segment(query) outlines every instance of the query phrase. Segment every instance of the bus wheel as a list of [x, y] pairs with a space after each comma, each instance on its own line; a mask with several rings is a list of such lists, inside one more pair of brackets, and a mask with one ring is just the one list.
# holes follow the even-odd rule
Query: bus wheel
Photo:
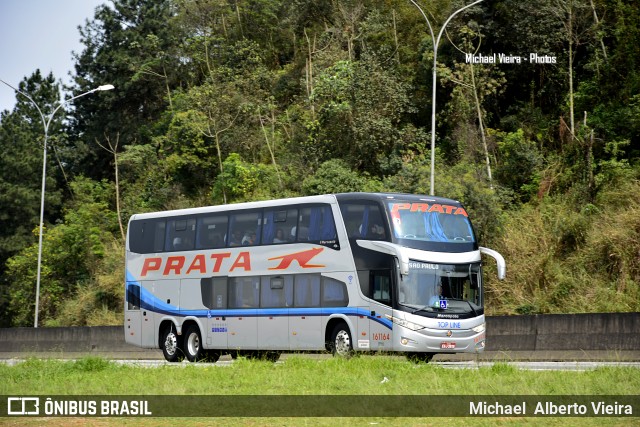
[[343, 357], [348, 357], [352, 356], [353, 352], [352, 340], [350, 331], [346, 323], [338, 323], [334, 329], [332, 334], [331, 347], [333, 355]]
[[415, 363], [429, 363], [432, 359], [434, 357], [435, 353], [431, 353], [411, 352], [406, 354], [408, 360]]
[[181, 348], [181, 342], [180, 338], [177, 334], [173, 324], [163, 330], [161, 338], [161, 346], [165, 359], [169, 362], [179, 362], [183, 360], [183, 352]]
[[197, 325], [190, 325], [187, 329], [185, 336], [184, 334], [185, 343], [184, 343], [186, 358], [191, 362], [195, 362], [200, 361], [205, 358], [205, 353], [202, 347], [202, 343], [201, 336], [199, 329]]

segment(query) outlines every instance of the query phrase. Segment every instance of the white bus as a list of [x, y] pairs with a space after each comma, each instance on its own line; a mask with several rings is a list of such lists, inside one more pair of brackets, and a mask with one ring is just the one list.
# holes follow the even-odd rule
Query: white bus
[[478, 246], [467, 212], [459, 202], [443, 198], [404, 194], [346, 193], [198, 208], [132, 215], [129, 224], [126, 246], [125, 341], [144, 348], [161, 348], [167, 361], [217, 360], [221, 354], [278, 357], [282, 351], [330, 351], [343, 357], [358, 351], [404, 352], [410, 359], [429, 361], [436, 353], [479, 352], [486, 346], [481, 252], [496, 258], [499, 278], [505, 275], [505, 262], [497, 252]]

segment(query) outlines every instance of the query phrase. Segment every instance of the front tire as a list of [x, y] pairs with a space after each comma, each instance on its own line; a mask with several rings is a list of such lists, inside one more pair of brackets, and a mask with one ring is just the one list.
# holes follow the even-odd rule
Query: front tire
[[331, 341], [330, 345], [333, 355], [339, 357], [348, 358], [352, 356], [353, 352], [352, 337], [349, 328], [346, 323], [343, 322], [336, 325], [331, 336]]
[[187, 358], [190, 362], [194, 362], [201, 361], [206, 358], [206, 353], [202, 347], [202, 340], [200, 331], [197, 325], [190, 325], [187, 329], [186, 333], [184, 336], [184, 348], [185, 354]]
[[180, 336], [178, 336], [174, 325], [172, 324], [163, 330], [161, 337], [160, 343], [165, 359], [169, 362], [173, 363], [182, 361], [183, 359], [182, 341]]

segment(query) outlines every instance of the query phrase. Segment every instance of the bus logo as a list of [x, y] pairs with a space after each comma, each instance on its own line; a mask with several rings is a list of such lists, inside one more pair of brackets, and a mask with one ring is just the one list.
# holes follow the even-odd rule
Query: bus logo
[[325, 267], [325, 265], [315, 264], [308, 264], [311, 260], [313, 258], [323, 251], [323, 248], [312, 248], [312, 249], [295, 253], [267, 259], [270, 261], [281, 260], [280, 264], [278, 266], [269, 268], [269, 270], [287, 270], [293, 261], [297, 261], [297, 262], [301, 268], [320, 268]]
[[40, 415], [40, 403], [39, 398], [35, 397], [8, 397], [7, 402], [7, 415]]

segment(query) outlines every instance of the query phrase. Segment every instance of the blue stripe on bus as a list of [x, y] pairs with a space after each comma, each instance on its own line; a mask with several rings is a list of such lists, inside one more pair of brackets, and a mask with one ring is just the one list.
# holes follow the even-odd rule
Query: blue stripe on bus
[[[253, 308], [231, 309], [207, 309], [187, 310], [181, 309], [171, 304], [162, 301], [142, 286], [127, 271], [127, 285], [131, 284], [140, 288], [140, 309], [142, 309], [163, 314], [175, 316], [188, 316], [201, 318], [214, 317], [264, 317], [271, 316], [275, 317], [284, 316], [326, 316], [334, 314], [341, 314], [349, 316], [362, 316], [374, 321], [392, 330], [392, 322], [385, 318], [379, 318], [371, 315], [370, 310], [356, 307], [330, 307], [308, 308]], [[125, 291], [125, 298], [128, 302], [128, 293]]]

